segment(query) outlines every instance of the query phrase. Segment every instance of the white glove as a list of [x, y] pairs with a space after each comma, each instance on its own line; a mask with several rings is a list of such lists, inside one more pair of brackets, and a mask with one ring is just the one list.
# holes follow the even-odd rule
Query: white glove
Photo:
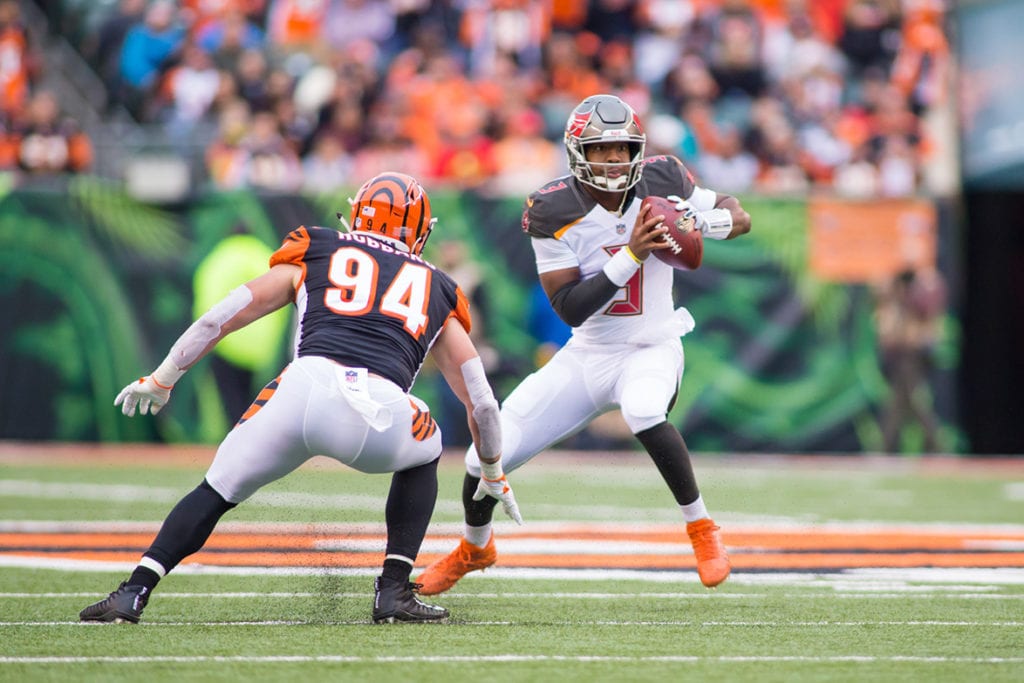
[[705, 235], [709, 231], [710, 225], [706, 217], [699, 211], [688, 201], [683, 199], [677, 195], [670, 195], [665, 198], [675, 204], [675, 209], [685, 214], [687, 218], [693, 218], [695, 228]]
[[155, 382], [151, 376], [145, 376], [123, 388], [114, 401], [114, 406], [121, 406], [123, 414], [130, 417], [134, 416], [137, 406], [140, 414], [144, 415], [148, 412], [154, 415], [167, 403], [170, 397], [171, 387], [164, 387]]
[[524, 524], [513, 492], [506, 477], [503, 473], [499, 479], [492, 480], [482, 476], [478, 485], [477, 490], [473, 496], [473, 501], [481, 501], [487, 494], [501, 501], [504, 512], [519, 525]]

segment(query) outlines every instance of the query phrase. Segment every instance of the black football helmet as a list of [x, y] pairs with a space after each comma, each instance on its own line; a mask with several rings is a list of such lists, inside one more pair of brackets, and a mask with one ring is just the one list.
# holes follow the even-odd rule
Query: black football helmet
[[[634, 110], [620, 98], [612, 95], [601, 94], [585, 98], [571, 113], [567, 122], [564, 140], [568, 155], [568, 163], [571, 173], [581, 182], [602, 191], [621, 192], [633, 187], [640, 179], [646, 141], [646, 135]], [[611, 179], [603, 174], [594, 172], [586, 158], [584, 150], [585, 145], [600, 142], [623, 142], [628, 144], [630, 152], [630, 161], [619, 165], [625, 167], [626, 173]]]

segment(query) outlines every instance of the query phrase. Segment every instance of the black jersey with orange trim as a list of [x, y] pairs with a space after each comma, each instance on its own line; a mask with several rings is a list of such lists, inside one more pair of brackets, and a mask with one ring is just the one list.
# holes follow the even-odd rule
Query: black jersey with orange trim
[[[522, 227], [530, 236], [556, 238], [597, 206], [597, 202], [574, 176], [566, 175], [551, 181], [528, 196], [522, 219]], [[685, 199], [691, 196], [696, 186], [693, 176], [677, 157], [667, 155], [647, 157], [642, 162], [641, 180], [629, 191], [626, 206], [635, 198], [643, 199], [648, 196], [660, 196], [677, 195]]]
[[329, 228], [301, 227], [287, 234], [282, 246], [271, 256], [270, 265], [293, 264], [303, 269], [303, 275], [295, 295], [300, 320], [295, 355], [327, 357], [349, 367], [363, 367], [409, 390], [430, 348], [450, 317], [454, 317], [468, 331], [471, 326], [468, 300], [452, 278], [420, 257], [397, 249], [393, 244], [364, 232], [342, 233]]

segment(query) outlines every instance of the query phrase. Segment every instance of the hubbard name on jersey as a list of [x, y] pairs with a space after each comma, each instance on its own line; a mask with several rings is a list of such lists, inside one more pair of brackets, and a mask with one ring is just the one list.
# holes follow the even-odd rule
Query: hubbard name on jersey
[[[523, 228], [531, 237], [539, 273], [570, 268], [579, 268], [582, 279], [590, 278], [600, 271], [615, 252], [627, 245], [644, 196], [677, 195], [689, 200], [700, 211], [714, 208], [715, 192], [696, 186], [691, 175], [677, 158], [670, 156], [657, 156], [644, 159], [641, 179], [627, 194], [621, 215], [606, 210], [593, 199], [571, 174], [553, 180], [529, 196], [523, 216]], [[607, 305], [574, 329], [571, 342], [575, 344], [656, 344], [687, 333], [693, 328], [693, 319], [685, 308], [675, 309], [671, 291], [675, 269], [655, 258], [647, 258], [636, 273]]]
[[385, 239], [379, 239], [365, 232], [344, 233], [323, 227], [301, 227], [291, 232], [271, 258], [270, 265], [287, 263], [300, 266], [304, 272], [296, 293], [298, 324], [295, 356], [322, 356], [349, 367], [361, 367], [394, 382], [405, 391], [409, 391], [429, 349], [449, 318], [454, 315], [468, 332], [471, 326], [468, 300], [452, 278], [418, 256], [398, 249]]

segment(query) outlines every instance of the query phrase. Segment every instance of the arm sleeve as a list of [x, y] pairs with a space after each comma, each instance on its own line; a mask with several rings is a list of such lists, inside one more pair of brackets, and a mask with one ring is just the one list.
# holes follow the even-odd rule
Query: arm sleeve
[[[550, 297], [552, 307], [562, 320], [573, 327], [577, 327], [609, 301], [616, 291], [625, 285], [639, 268], [639, 263], [629, 254], [628, 249], [619, 249], [598, 273], [591, 277], [569, 283], [562, 287]], [[556, 269], [578, 268], [579, 264], [570, 247], [552, 239], [535, 239], [534, 244], [538, 265], [538, 272], [542, 274]], [[565, 257], [560, 262], [561, 268], [542, 268], [542, 249], [552, 254], [562, 251], [567, 252], [572, 258]], [[537, 245], [538, 242], [557, 243], [561, 247], [553, 248], [546, 244]], [[554, 261], [543, 261], [548, 264]]]
[[562, 320], [573, 327], [577, 327], [609, 301], [620, 287], [611, 281], [607, 274], [603, 270], [589, 278], [569, 283], [558, 290], [551, 298], [552, 307]]

